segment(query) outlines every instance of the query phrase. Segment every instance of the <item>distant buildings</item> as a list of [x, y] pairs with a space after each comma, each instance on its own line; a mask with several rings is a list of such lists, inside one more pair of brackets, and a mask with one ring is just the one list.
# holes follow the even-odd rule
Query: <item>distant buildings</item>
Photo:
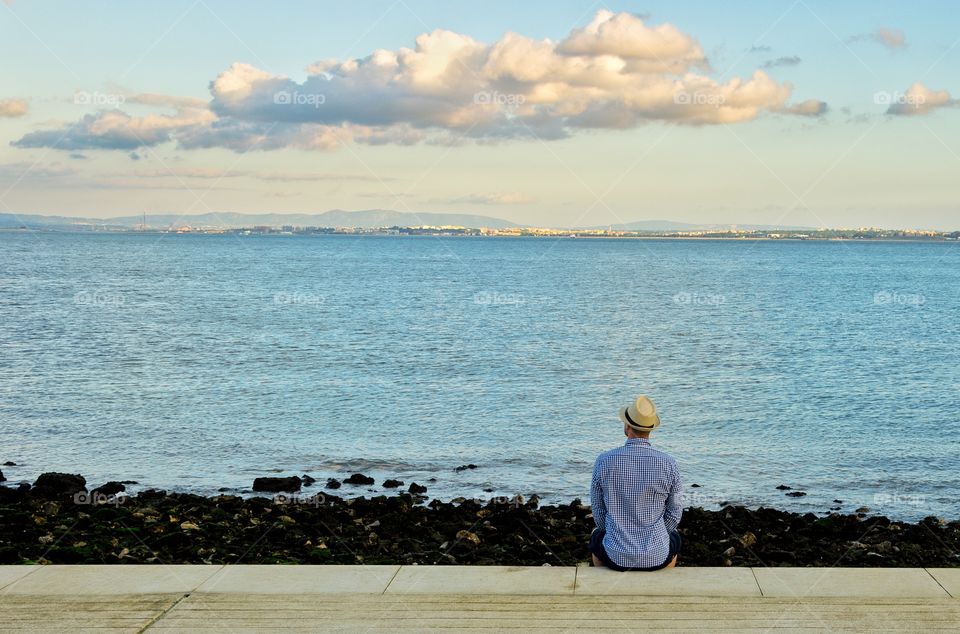
[[392, 226], [375, 228], [298, 226], [292, 225], [274, 226], [262, 225], [238, 228], [195, 226], [184, 224], [161, 229], [147, 229], [142, 225], [132, 228], [114, 226], [72, 225], [71, 230], [126, 232], [156, 231], [164, 233], [189, 234], [280, 235], [321, 235], [342, 234], [351, 235], [438, 236], [461, 237], [473, 236], [488, 237], [603, 238], [748, 239], [794, 240], [866, 240], [951, 241], [960, 240], [960, 231], [945, 232], [911, 229], [885, 229], [865, 227], [832, 229], [825, 228], [797, 230], [780, 229], [768, 230], [735, 228], [658, 231], [628, 231], [607, 229], [576, 229], [543, 227], [477, 228], [447, 225]]

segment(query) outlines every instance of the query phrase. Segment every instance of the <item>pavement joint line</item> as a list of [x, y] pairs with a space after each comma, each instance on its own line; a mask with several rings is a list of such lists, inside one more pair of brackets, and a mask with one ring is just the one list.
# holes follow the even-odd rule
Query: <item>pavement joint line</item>
[[190, 592], [185, 593], [177, 599], [149, 621], [141, 628], [137, 630], [137, 634], [141, 634], [149, 629], [187, 598], [191, 596]]
[[762, 587], [758, 578], [756, 574], [755, 567], [751, 566], [750, 570], [758, 589], [760, 593], [761, 598], [765, 596]]
[[26, 574], [22, 576], [12, 580], [7, 583], [0, 586], [0, 593], [8, 588], [13, 585], [19, 582], [36, 573], [38, 570], [43, 568], [43, 565], [33, 564], [28, 567], [33, 568]]
[[396, 569], [390, 580], [388, 581], [380, 595], [386, 595], [387, 591], [396, 578], [404, 567], [403, 565], [399, 565]]
[[939, 585], [950, 598], [955, 598], [951, 592], [945, 587], [935, 575], [934, 576], [926, 566], [922, 569]]

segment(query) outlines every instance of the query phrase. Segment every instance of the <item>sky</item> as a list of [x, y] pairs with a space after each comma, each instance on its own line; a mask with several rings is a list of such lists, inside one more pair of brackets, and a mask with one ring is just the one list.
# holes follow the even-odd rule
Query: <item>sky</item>
[[157, 3], [2, 0], [0, 15], [0, 212], [96, 217], [150, 213], [279, 212], [374, 209], [482, 214], [536, 226], [600, 226], [641, 220], [798, 226], [960, 229], [960, 5], [954, 2], [789, 2], [468, 2], [399, 0], [376, 2], [264, 2], [191, 0]]

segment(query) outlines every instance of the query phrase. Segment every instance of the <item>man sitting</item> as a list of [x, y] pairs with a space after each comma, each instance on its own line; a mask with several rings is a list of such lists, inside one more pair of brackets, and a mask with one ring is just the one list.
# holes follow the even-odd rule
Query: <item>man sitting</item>
[[649, 438], [651, 431], [661, 424], [654, 402], [641, 394], [631, 406], [621, 408], [620, 415], [627, 440], [623, 446], [604, 452], [597, 458], [592, 476], [591, 501], [596, 528], [592, 533], [589, 546], [594, 566], [605, 566], [617, 571], [636, 570], [656, 570], [675, 567], [681, 546], [681, 539], [677, 529], [682, 513], [682, 483], [678, 464], [673, 457], [652, 447]]

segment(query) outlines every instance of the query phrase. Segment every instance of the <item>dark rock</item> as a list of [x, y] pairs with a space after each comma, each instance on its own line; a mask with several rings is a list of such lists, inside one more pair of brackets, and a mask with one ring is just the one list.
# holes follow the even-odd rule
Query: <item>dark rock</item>
[[776, 487], [777, 490], [790, 490], [793, 488], [792, 487], [782, 484]]
[[253, 485], [253, 490], [257, 492], [289, 492], [300, 491], [302, 484], [301, 478], [294, 476], [288, 477], [265, 477], [255, 478]]
[[91, 493], [96, 495], [109, 496], [113, 496], [118, 493], [126, 491], [126, 487], [122, 482], [111, 481], [93, 490]]
[[16, 463], [15, 463], [11, 461], [7, 461], [3, 463], [3, 466], [11, 467], [13, 466], [17, 466]]
[[374, 478], [359, 473], [355, 473], [349, 477], [344, 480], [344, 483], [354, 485], [370, 485], [375, 483]]
[[802, 497], [807, 495], [807, 493], [803, 491], [790, 491], [785, 494], [786, 496], [793, 497]]
[[309, 486], [313, 485], [316, 481], [316, 479], [306, 474], [304, 474], [301, 479], [303, 486]]
[[54, 472], [49, 472], [40, 475], [33, 486], [32, 493], [39, 497], [56, 498], [74, 495], [81, 492], [86, 491], [86, 480], [82, 475], [76, 474], [69, 474]]
[[0, 548], [0, 564], [4, 565], [20, 563], [21, 558], [16, 548], [4, 546]]
[[232, 489], [228, 487], [222, 487], [218, 489], [218, 492], [223, 493], [230, 492]]
[[843, 502], [843, 501], [839, 499], [835, 499], [832, 501], [836, 504], [842, 504]]
[[[267, 496], [247, 498], [236, 495], [203, 496], [150, 490], [128, 498], [123, 505], [82, 505], [36, 498], [13, 487], [0, 487], [0, 565], [41, 561], [58, 564], [230, 563], [240, 559], [251, 564], [385, 564], [540, 565], [579, 561], [594, 525], [590, 507], [579, 501], [536, 507], [520, 498], [435, 500], [423, 505], [425, 487], [415, 486], [413, 494], [401, 489], [392, 495], [340, 498], [327, 491], [321, 505], [293, 497], [281, 508]], [[873, 516], [802, 514], [767, 508], [748, 508], [736, 503], [719, 510], [685, 508], [679, 529], [684, 539], [683, 565], [696, 566], [752, 565], [827, 566], [838, 562], [842, 566], [955, 567], [960, 563], [960, 522], [929, 518], [913, 524]]]
[[330, 478], [327, 480], [326, 489], [339, 489], [342, 485], [340, 481], [334, 478]]
[[0, 472], [0, 482], [6, 481], [6, 479], [3, 474], [1, 470]]
[[477, 465], [471, 463], [466, 465], [459, 466], [455, 468], [455, 472], [463, 472], [461, 471], [476, 469]]
[[782, 564], [794, 564], [796, 561], [796, 553], [789, 551], [774, 549], [764, 551], [764, 558], [770, 561]]
[[404, 484], [402, 481], [394, 479], [388, 479], [383, 482], [383, 488], [396, 488], [401, 486]]
[[466, 542], [474, 546], [478, 546], [481, 544], [481, 540], [479, 536], [472, 532], [465, 530], [460, 530], [456, 535], [456, 540]]
[[701, 486], [701, 485], [696, 483], [692, 483], [690, 486], [693, 488], [700, 488]]
[[427, 487], [413, 482], [408, 489], [409, 492], [415, 494], [423, 494], [427, 492]]

